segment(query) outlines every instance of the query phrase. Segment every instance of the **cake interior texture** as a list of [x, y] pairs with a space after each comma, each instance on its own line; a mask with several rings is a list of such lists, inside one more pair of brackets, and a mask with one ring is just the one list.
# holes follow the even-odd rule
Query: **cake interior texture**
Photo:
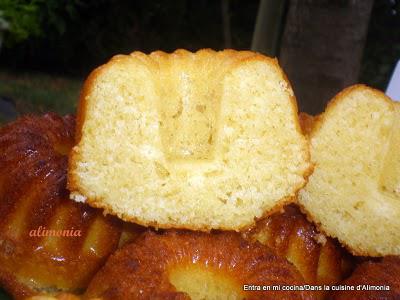
[[359, 85], [347, 89], [336, 97], [328, 107], [326, 111], [319, 119], [311, 134], [311, 150], [312, 160], [316, 165], [314, 172], [310, 177], [307, 185], [300, 193], [300, 203], [307, 211], [314, 221], [320, 224], [321, 228], [330, 235], [336, 237], [351, 250], [354, 254], [374, 256], [390, 255], [400, 255], [400, 105], [392, 101], [382, 93], [367, 87]]
[[304, 185], [310, 169], [308, 144], [299, 127], [296, 105], [292, 90], [276, 61], [252, 52], [227, 50], [219, 52], [204, 49], [195, 53], [179, 50], [171, 54], [157, 52], [147, 55], [138, 52], [114, 57], [110, 62], [94, 71], [88, 79], [82, 93], [78, 121], [78, 144], [73, 150], [70, 163], [69, 186], [72, 191], [72, 198], [78, 201], [86, 201], [124, 219], [147, 225], [208, 230], [213, 228], [238, 230], [251, 224], [268, 211], [285, 203]]

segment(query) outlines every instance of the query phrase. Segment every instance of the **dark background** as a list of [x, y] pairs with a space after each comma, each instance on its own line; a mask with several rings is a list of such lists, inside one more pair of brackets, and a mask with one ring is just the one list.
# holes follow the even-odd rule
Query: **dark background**
[[[260, 0], [186, 0], [164, 1], [58, 0], [0, 0], [0, 18], [8, 22], [8, 29], [4, 31], [3, 47], [0, 51], [0, 97], [12, 106], [4, 110], [15, 108], [17, 114], [53, 110], [63, 113], [74, 112], [80, 87], [84, 79], [93, 68], [104, 63], [115, 54], [139, 50], [147, 53], [159, 49], [170, 52], [178, 48], [193, 50], [204, 48], [223, 49], [228, 47], [236, 49], [251, 49]], [[344, 87], [359, 82], [365, 83], [384, 91], [396, 62], [400, 57], [400, 0], [303, 0], [267, 1], [269, 6], [277, 10], [272, 13], [274, 40], [272, 44], [270, 31], [265, 33], [264, 43], [274, 46], [254, 49], [277, 57], [292, 83], [301, 110], [314, 114], [320, 113], [329, 99]], [[3, 113], [3, 119], [9, 119], [12, 113]]]

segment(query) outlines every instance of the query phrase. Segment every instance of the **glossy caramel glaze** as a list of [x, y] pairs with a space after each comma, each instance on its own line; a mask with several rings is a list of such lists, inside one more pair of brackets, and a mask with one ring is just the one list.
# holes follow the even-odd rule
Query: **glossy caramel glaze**
[[[331, 300], [351, 300], [355, 299], [372, 300], [378, 299], [393, 300], [400, 299], [400, 257], [389, 256], [377, 261], [368, 261], [359, 265], [350, 277], [341, 283], [342, 286], [354, 286], [355, 291], [336, 291], [331, 293]], [[385, 286], [389, 286], [389, 292], [381, 288]], [[381, 287], [379, 291], [376, 286]], [[357, 291], [358, 286], [360, 290]]]
[[[310, 292], [298, 291], [294, 292], [284, 291], [243, 291], [243, 285], [299, 285], [304, 284], [304, 280], [294, 267], [284, 259], [273, 254], [264, 246], [259, 243], [250, 243], [243, 239], [240, 234], [228, 232], [208, 233], [181, 231], [172, 231], [161, 233], [147, 232], [133, 242], [120, 249], [110, 257], [104, 267], [99, 271], [91, 282], [85, 295], [87, 298], [98, 297], [105, 299], [191, 299], [184, 291], [179, 291], [172, 285], [169, 275], [178, 269], [202, 271], [214, 273], [217, 280], [230, 281], [242, 294], [241, 299], [314, 299]], [[204, 283], [193, 280], [198, 275], [191, 272], [185, 272], [186, 279], [194, 285], [201, 285]], [[217, 299], [210, 295], [206, 295], [205, 299]]]
[[[101, 212], [88, 206], [71, 201], [66, 187], [67, 155], [73, 143], [75, 121], [72, 116], [60, 117], [54, 114], [47, 114], [43, 116], [25, 116], [12, 123], [0, 128], [0, 284], [17, 299], [41, 293], [58, 293], [62, 291], [81, 292], [87, 285], [92, 276], [100, 267], [110, 253], [116, 249], [120, 235], [120, 225], [118, 220], [103, 217]], [[76, 230], [63, 233], [66, 236], [37, 236], [46, 234], [43, 228], [55, 230]], [[41, 226], [42, 232], [37, 231]]]
[[324, 285], [335, 284], [340, 281], [351, 272], [353, 268], [354, 260], [349, 253], [334, 240], [319, 233], [314, 225], [307, 220], [296, 205], [293, 204], [285, 207], [283, 212], [279, 212], [264, 219], [259, 221], [254, 228], [244, 234], [245, 238], [255, 241], [256, 240], [270, 247], [277, 255], [282, 256], [294, 264], [309, 284]]

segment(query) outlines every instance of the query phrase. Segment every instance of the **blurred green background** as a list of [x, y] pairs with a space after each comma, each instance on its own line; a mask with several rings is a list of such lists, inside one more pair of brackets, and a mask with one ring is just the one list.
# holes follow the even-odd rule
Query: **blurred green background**
[[[7, 29], [3, 31], [3, 46], [0, 52], [0, 95], [15, 102], [18, 113], [53, 111], [61, 113], [73, 113], [76, 107], [76, 103], [83, 80], [93, 68], [104, 63], [115, 54], [140, 50], [146, 52], [159, 49], [170, 51], [179, 48], [194, 50], [205, 47], [223, 50], [224, 46], [221, 36], [221, 5], [219, 1], [115, 1], [45, 0], [28, 1], [0, 0], [0, 17], [9, 24]], [[258, 6], [258, 1], [231, 1], [230, 6], [233, 47], [243, 49], [250, 47], [254, 21]], [[0, 122], [8, 119], [0, 114]]]

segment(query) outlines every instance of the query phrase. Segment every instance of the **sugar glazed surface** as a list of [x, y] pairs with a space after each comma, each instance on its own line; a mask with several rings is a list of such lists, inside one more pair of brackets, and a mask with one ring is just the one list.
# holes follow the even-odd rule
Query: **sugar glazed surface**
[[295, 267], [286, 260], [273, 254], [271, 249], [258, 243], [250, 243], [241, 238], [239, 234], [231, 232], [208, 233], [171, 230], [160, 234], [149, 231], [133, 242], [115, 252], [100, 271], [96, 275], [90, 284], [85, 294], [86, 299], [100, 298], [105, 300], [146, 299], [167, 299], [197, 300], [208, 299], [213, 300], [232, 299], [316, 299], [311, 291], [299, 291], [247, 290], [243, 286], [256, 287], [277, 285], [288, 286], [300, 286], [306, 283]]
[[[285, 207], [284, 211], [276, 213], [261, 220], [249, 231], [245, 233], [246, 238], [252, 241], [256, 240], [274, 250], [277, 255], [285, 258], [297, 268], [308, 283], [314, 285], [332, 285], [336, 284], [349, 275], [352, 270], [354, 263], [353, 258], [341, 247], [337, 241], [320, 233], [315, 226], [315, 225], [308, 221], [305, 215], [300, 212], [299, 208], [296, 205], [292, 204]], [[322, 299], [326, 293], [325, 291], [314, 291]]]
[[72, 192], [72, 198], [77, 201], [86, 201], [124, 219], [163, 228], [177, 227], [202, 230], [219, 229], [229, 229], [238, 230], [253, 224], [254, 220], [290, 201], [295, 194], [305, 183], [311, 168], [307, 141], [301, 133], [298, 121], [296, 105], [292, 90], [276, 61], [252, 52], [227, 50], [219, 52], [204, 49], [195, 53], [179, 50], [171, 54], [156, 51], [148, 55], [137, 52], [127, 55], [119, 55], [93, 72], [85, 83], [78, 114], [77, 146], [73, 150], [70, 159], [69, 187]]
[[[67, 153], [72, 148], [75, 119], [71, 116], [61, 117], [55, 114], [48, 114], [41, 116], [24, 116], [15, 121], [0, 128], [0, 285], [15, 299], [19, 300], [42, 293], [50, 295], [62, 292], [80, 292], [84, 290], [92, 277], [102, 265], [107, 257], [117, 248], [121, 230], [118, 222], [109, 216], [105, 218], [99, 210], [70, 201], [66, 188], [67, 166]], [[50, 232], [64, 234], [51, 236]]]

